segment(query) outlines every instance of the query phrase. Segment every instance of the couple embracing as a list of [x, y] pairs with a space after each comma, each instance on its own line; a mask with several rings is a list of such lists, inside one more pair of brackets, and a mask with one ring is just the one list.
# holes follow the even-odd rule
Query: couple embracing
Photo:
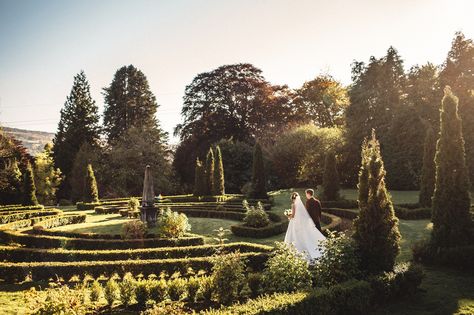
[[297, 192], [292, 193], [291, 198], [292, 205], [291, 208], [291, 213], [287, 214], [290, 221], [288, 227], [285, 238], [285, 243], [289, 244], [293, 244], [298, 251], [305, 254], [308, 261], [315, 259], [321, 256], [322, 253], [318, 247], [318, 243], [323, 240], [325, 240], [325, 236], [322, 234], [321, 227], [321, 216], [322, 209], [320, 201], [314, 197], [314, 190], [310, 189], [306, 189], [306, 201], [305, 205]]

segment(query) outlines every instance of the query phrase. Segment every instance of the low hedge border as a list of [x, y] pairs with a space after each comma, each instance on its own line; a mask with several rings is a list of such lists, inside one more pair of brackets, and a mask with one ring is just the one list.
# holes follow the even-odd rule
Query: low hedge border
[[414, 244], [413, 249], [413, 260], [428, 265], [437, 265], [465, 271], [474, 271], [474, 245], [454, 247], [452, 248], [440, 248], [432, 246], [429, 242], [425, 241]]
[[347, 314], [367, 314], [370, 310], [370, 302], [372, 291], [369, 283], [365, 281], [352, 280], [327, 288], [322, 288], [313, 290], [309, 292], [283, 293], [278, 293], [271, 295], [264, 296], [251, 300], [243, 304], [238, 304], [218, 310], [205, 311], [200, 314], [213, 315], [220, 315], [243, 314], [249, 315], [290, 314], [299, 314], [303, 315], [310, 314], [326, 315]]
[[78, 214], [74, 215], [65, 215], [49, 218], [36, 223], [33, 226], [33, 233], [36, 233], [38, 231], [49, 229], [60, 226], [68, 225], [73, 224], [84, 223], [86, 220], [87, 215], [83, 214]]
[[323, 212], [337, 216], [341, 218], [345, 218], [350, 220], [354, 220], [358, 215], [358, 213], [350, 210], [349, 209], [335, 208], [322, 208]]
[[40, 210], [44, 209], [44, 207], [43, 205], [31, 206], [14, 205], [12, 205], [14, 206], [5, 206], [1, 208], [0, 209], [0, 213], [11, 211], [15, 211], [32, 210]]
[[240, 212], [228, 211], [203, 210], [193, 209], [176, 209], [177, 212], [186, 214], [186, 215], [191, 217], [212, 218], [225, 219], [241, 221], [245, 218], [245, 213]]
[[191, 257], [199, 257], [212, 256], [218, 252], [223, 253], [238, 251], [242, 253], [257, 252], [270, 253], [274, 247], [250, 243], [240, 243], [233, 243], [221, 245], [207, 245], [179, 247], [159, 248], [138, 249], [130, 250], [75, 250], [49, 249], [44, 249], [4, 246], [0, 246], [0, 261], [19, 262], [36, 262], [43, 261], [50, 262], [54, 261], [61, 262], [86, 261], [95, 261], [134, 260], [141, 259], [145, 260], [156, 259], [173, 259]]
[[43, 220], [46, 220], [52, 218], [61, 216], [63, 214], [54, 214], [56, 215], [47, 216], [43, 216], [35, 217], [27, 219], [15, 221], [0, 226], [0, 234], [8, 232], [9, 230], [13, 230], [13, 231], [21, 229], [30, 227], [39, 222]]
[[25, 234], [20, 232], [8, 230], [0, 231], [0, 237], [7, 243], [17, 243], [28, 247], [41, 248], [53, 248], [76, 249], [96, 250], [109, 249], [125, 249], [146, 248], [169, 247], [184, 246], [203, 245], [204, 241], [202, 236], [189, 235], [181, 238], [173, 239], [154, 238], [125, 240], [113, 239], [94, 239], [72, 238], [57, 236], [51, 236], [43, 234], [45, 230], [38, 230], [34, 231], [41, 234]]
[[45, 210], [40, 209], [42, 210], [29, 210], [17, 212], [10, 214], [4, 215], [0, 215], [0, 224], [5, 224], [16, 221], [41, 216], [49, 216], [62, 213], [62, 211], [57, 209]]
[[321, 204], [323, 208], [334, 208], [347, 209], [351, 209], [358, 208], [358, 204], [357, 200], [342, 199], [340, 200], [329, 201], [321, 200]]
[[[399, 219], [406, 220], [410, 220], [431, 219], [431, 208], [404, 208], [396, 205], [394, 206], [395, 214]], [[340, 217], [348, 219], [353, 220], [358, 216], [358, 211], [351, 211], [351, 209], [333, 208], [323, 208], [323, 211]]]
[[117, 214], [121, 212], [119, 211], [126, 210], [128, 211], [128, 207], [112, 206], [97, 206], [94, 208], [94, 212], [97, 214]]
[[[0, 278], [9, 283], [23, 281], [26, 277], [30, 277], [33, 281], [46, 280], [58, 277], [68, 280], [72, 277], [89, 275], [95, 278], [103, 275], [110, 276], [116, 273], [121, 276], [128, 272], [137, 275], [142, 273], [145, 277], [151, 274], [159, 275], [162, 271], [171, 274], [178, 272], [185, 274], [190, 267], [196, 270], [201, 270], [210, 271], [213, 264], [213, 257], [197, 257], [193, 258], [166, 259], [146, 260], [130, 260], [108, 261], [88, 261], [66, 262], [40, 262], [18, 263], [0, 263]], [[268, 253], [255, 253], [251, 252], [240, 255], [249, 262], [246, 264], [254, 270], [262, 270], [268, 258]]]

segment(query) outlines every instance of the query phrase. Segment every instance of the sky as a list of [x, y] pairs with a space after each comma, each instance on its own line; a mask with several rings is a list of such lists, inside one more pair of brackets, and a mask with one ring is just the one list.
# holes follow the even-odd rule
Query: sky
[[65, 0], [0, 0], [0, 125], [49, 132], [56, 132], [61, 109], [72, 86], [73, 78], [80, 70], [84, 70], [91, 86], [91, 92], [102, 114], [104, 101], [102, 89], [110, 84], [116, 70], [124, 65], [132, 64], [144, 72], [160, 106], [156, 115], [164, 130], [172, 134], [174, 127], [181, 122], [180, 114], [185, 86], [199, 73], [210, 71], [222, 65], [244, 62], [253, 64], [262, 70], [265, 78], [273, 84], [286, 84], [295, 89], [320, 74], [329, 74], [344, 84], [351, 84], [351, 64], [354, 60], [367, 62], [370, 56], [382, 57], [391, 44], [399, 51], [407, 69], [416, 64], [430, 62], [441, 64], [445, 59], [456, 31], [462, 31], [469, 38], [474, 38], [474, 1], [452, 0], [448, 1], [436, 0], [349, 0], [313, 1], [299, 0], [174, 0], [164, 1], [128, 0], [75, 1]]

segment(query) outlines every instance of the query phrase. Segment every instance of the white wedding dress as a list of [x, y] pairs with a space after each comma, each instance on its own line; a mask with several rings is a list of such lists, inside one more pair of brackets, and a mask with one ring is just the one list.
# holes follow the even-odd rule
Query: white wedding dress
[[305, 254], [308, 262], [321, 256], [322, 254], [318, 246], [320, 241], [325, 240], [325, 236], [316, 228], [313, 221], [309, 215], [299, 195], [295, 200], [295, 216], [290, 220], [285, 237], [284, 242], [288, 244], [293, 244], [298, 251]]

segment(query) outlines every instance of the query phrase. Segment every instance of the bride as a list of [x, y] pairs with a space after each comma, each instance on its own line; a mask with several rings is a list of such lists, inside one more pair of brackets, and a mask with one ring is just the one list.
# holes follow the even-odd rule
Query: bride
[[291, 197], [292, 204], [291, 213], [289, 216], [290, 220], [284, 242], [288, 244], [293, 244], [299, 252], [304, 252], [308, 261], [321, 257], [321, 253], [318, 247], [320, 241], [325, 240], [324, 235], [316, 228], [314, 223], [307, 211], [298, 193], [294, 192]]

